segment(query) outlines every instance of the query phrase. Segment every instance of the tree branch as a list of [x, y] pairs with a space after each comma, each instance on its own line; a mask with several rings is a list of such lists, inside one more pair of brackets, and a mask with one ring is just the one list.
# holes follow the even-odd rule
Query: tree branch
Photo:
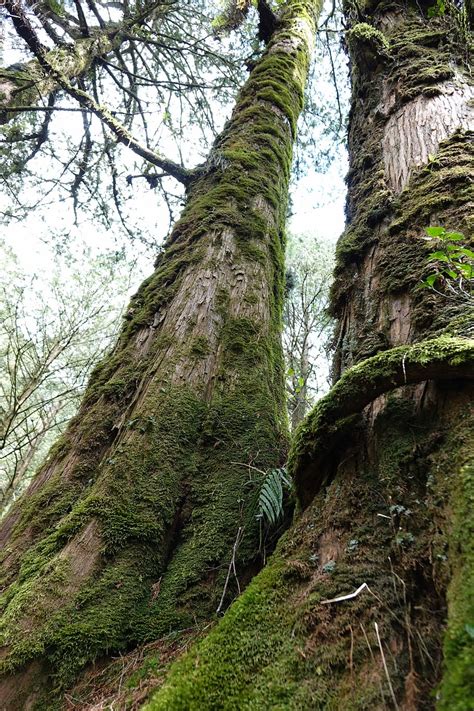
[[72, 85], [66, 75], [56, 67], [45, 47], [40, 42], [28, 18], [24, 12], [18, 0], [5, 0], [5, 6], [11, 16], [17, 32], [35, 56], [44, 72], [53, 78], [58, 86], [79, 102], [81, 106], [95, 114], [111, 131], [118, 142], [128, 147], [148, 162], [160, 168], [183, 184], [188, 185], [197, 172], [186, 169], [182, 166], [143, 145], [119, 122], [108, 108], [98, 104], [96, 100], [82, 89]]
[[328, 477], [328, 464], [335, 447], [347, 431], [344, 426], [352, 422], [352, 417], [382, 394], [402, 386], [432, 379], [474, 378], [474, 339], [444, 336], [411, 345], [396, 347], [361, 362], [346, 371], [329, 393], [318, 402], [316, 406], [297, 431], [288, 464], [288, 471], [293, 477], [298, 498], [303, 509], [309, 505]]

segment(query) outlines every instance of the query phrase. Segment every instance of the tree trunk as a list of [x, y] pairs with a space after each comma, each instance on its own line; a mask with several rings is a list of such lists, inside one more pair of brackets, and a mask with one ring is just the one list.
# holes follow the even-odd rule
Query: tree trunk
[[[256, 565], [259, 532], [251, 504], [256, 491], [247, 464], [264, 470], [285, 461], [286, 425], [280, 331], [284, 279], [283, 256], [287, 192], [296, 123], [302, 104], [318, 2], [288, 0], [267, 49], [240, 94], [233, 115], [214, 146], [206, 165], [189, 187], [186, 206], [151, 277], [145, 281], [132, 301], [117, 347], [94, 371], [82, 407], [23, 497], [8, 514], [1, 529], [5, 580], [3, 628], [1, 707], [25, 708], [34, 703], [49, 708], [48, 688], [65, 688], [86, 663], [108, 652], [117, 652], [140, 642], [198, 625], [214, 615], [224, 589], [227, 569], [239, 528], [244, 534], [237, 551], [236, 571], [243, 585]], [[236, 585], [232, 582], [225, 599], [232, 599]]]
[[332, 308], [340, 323], [335, 368], [340, 380], [299, 429], [288, 466], [294, 477], [302, 511], [269, 562], [206, 639], [174, 666], [165, 683], [146, 709], [253, 708], [316, 709], [383, 709], [469, 711], [474, 705], [473, 609], [474, 563], [472, 503], [474, 494], [473, 412], [474, 343], [472, 339], [472, 308], [426, 289], [418, 289], [428, 249], [423, 228], [431, 224], [472, 235], [474, 154], [472, 102], [473, 88], [466, 57], [472, 42], [462, 12], [447, 2], [445, 11], [429, 19], [425, 4], [347, 3], [348, 41], [352, 66], [353, 94], [349, 134], [350, 160], [347, 230], [340, 241]]

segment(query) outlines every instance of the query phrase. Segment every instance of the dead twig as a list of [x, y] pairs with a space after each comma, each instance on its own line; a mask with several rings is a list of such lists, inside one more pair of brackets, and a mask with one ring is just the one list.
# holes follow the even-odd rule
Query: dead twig
[[396, 710], [399, 711], [399, 707], [397, 703], [389, 672], [388, 669], [382, 645], [377, 622], [374, 622], [375, 631], [376, 631], [377, 640], [381, 655], [384, 669], [390, 691], [393, 703]]
[[236, 557], [237, 551], [242, 539], [243, 535], [243, 527], [239, 527], [238, 529], [236, 538], [233, 545], [232, 555], [231, 560], [229, 564], [226, 578], [222, 594], [219, 605], [216, 611], [218, 615], [221, 612], [224, 602], [225, 597], [231, 574], [233, 572], [236, 580], [239, 594], [240, 594], [240, 586], [237, 575], [236, 570]]

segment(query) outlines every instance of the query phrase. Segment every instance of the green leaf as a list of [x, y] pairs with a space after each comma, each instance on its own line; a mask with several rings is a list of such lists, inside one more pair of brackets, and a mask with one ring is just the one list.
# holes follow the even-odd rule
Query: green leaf
[[472, 279], [474, 274], [474, 270], [473, 265], [467, 264], [459, 264], [458, 267], [459, 271], [461, 272], [463, 277], [467, 279]]
[[465, 237], [463, 233], [455, 232], [446, 232], [444, 238], [450, 241], [460, 241], [465, 239]]
[[439, 275], [435, 273], [431, 274], [423, 281], [425, 282], [428, 287], [432, 288], [438, 278]]
[[434, 227], [429, 227], [425, 228], [425, 232], [431, 237], [440, 237], [445, 234], [446, 231], [445, 228], [438, 226], [432, 226]]
[[437, 252], [430, 253], [428, 257], [428, 261], [437, 261], [448, 262], [449, 260], [448, 256], [442, 251], [435, 251]]
[[263, 519], [270, 525], [276, 525], [283, 512], [283, 485], [287, 488], [291, 488], [291, 483], [286, 476], [286, 470], [283, 468], [279, 468], [268, 471], [263, 481], [260, 489], [258, 498], [257, 515], [257, 519]]
[[468, 257], [469, 258], [474, 260], [474, 251], [471, 250], [467, 248], [458, 248], [458, 251], [461, 256], [461, 254]]

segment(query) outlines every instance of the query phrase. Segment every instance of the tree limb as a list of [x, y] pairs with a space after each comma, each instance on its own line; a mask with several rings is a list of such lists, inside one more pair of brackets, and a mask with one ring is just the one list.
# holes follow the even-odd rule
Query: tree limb
[[329, 460], [344, 431], [344, 426], [356, 414], [382, 394], [402, 386], [432, 379], [474, 378], [474, 339], [444, 336], [411, 345], [396, 347], [361, 362], [346, 371], [327, 395], [319, 401], [313, 410], [298, 429], [289, 459], [288, 470], [293, 477], [298, 498], [303, 509], [309, 505], [327, 479]]
[[43, 71], [53, 79], [57, 85], [79, 102], [81, 106], [95, 114], [111, 131], [118, 142], [130, 148], [138, 155], [150, 163], [160, 168], [183, 184], [187, 186], [195, 175], [195, 171], [191, 171], [159, 154], [143, 145], [119, 122], [108, 108], [98, 104], [96, 100], [82, 89], [72, 85], [67, 76], [62, 72], [62, 65], [59, 69], [52, 60], [49, 53], [39, 40], [28, 18], [17, 0], [5, 0], [5, 6], [11, 16], [17, 33], [25, 42], [38, 61]]

